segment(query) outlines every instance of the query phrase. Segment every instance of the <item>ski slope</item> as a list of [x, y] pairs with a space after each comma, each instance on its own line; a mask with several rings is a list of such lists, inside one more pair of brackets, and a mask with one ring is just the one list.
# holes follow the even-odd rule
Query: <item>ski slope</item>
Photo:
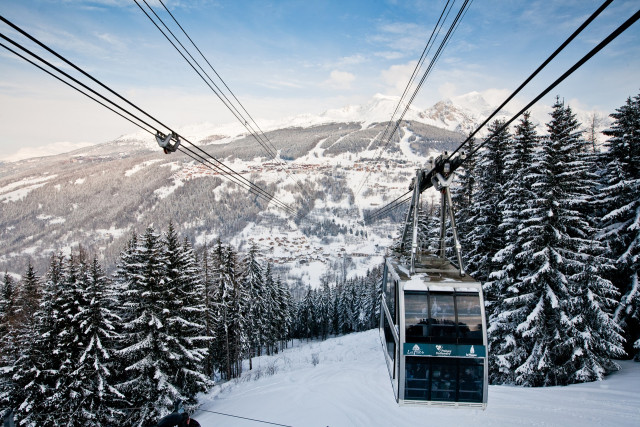
[[290, 426], [459, 426], [633, 426], [640, 427], [640, 364], [629, 361], [619, 362], [622, 368], [604, 381], [563, 387], [529, 388], [506, 386], [489, 386], [488, 409], [410, 407], [397, 405], [394, 399], [377, 329], [327, 340], [323, 342], [300, 343], [278, 355], [254, 359], [254, 370], [248, 371], [247, 365], [242, 379], [217, 386], [207, 395], [201, 397], [201, 408], [193, 416], [203, 426], [231, 426], [254, 427], [271, 425], [205, 411], [211, 411]]

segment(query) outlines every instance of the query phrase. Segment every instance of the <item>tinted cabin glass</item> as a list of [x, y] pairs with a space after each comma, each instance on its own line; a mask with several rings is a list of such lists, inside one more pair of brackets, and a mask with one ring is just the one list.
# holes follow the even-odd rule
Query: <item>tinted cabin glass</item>
[[383, 312], [384, 330], [385, 338], [387, 351], [389, 356], [395, 365], [395, 345], [396, 345], [394, 336], [391, 329], [392, 326], [389, 323], [386, 315]]
[[396, 285], [394, 281], [393, 277], [389, 271], [386, 277], [385, 298], [387, 303], [387, 307], [395, 323], [395, 295], [396, 291], [395, 287]]
[[431, 370], [432, 370], [431, 387], [431, 401], [457, 401], [457, 387], [458, 365], [457, 360], [441, 358], [442, 359], [432, 359]]
[[457, 337], [456, 328], [456, 324], [454, 298], [453, 294], [443, 293], [434, 293], [430, 293], [430, 327], [429, 334], [432, 342], [440, 342], [444, 343], [455, 342]]
[[456, 301], [458, 320], [459, 342], [465, 344], [483, 344], [482, 329], [482, 324], [480, 302], [479, 296], [475, 295], [456, 295]]
[[406, 372], [405, 387], [405, 400], [428, 400], [429, 382], [429, 373], [430, 363], [428, 358], [420, 357], [407, 357], [405, 365]]
[[477, 402], [481, 403], [483, 399], [483, 381], [484, 379], [483, 364], [482, 360], [460, 360], [459, 373], [459, 402]]
[[428, 298], [427, 293], [413, 293], [405, 292], [405, 316], [406, 338], [406, 342], [423, 342], [428, 341]]

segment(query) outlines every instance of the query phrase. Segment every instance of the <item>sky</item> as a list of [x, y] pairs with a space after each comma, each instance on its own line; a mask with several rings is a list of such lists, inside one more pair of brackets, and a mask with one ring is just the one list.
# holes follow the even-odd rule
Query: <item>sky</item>
[[[401, 95], [443, 8], [445, 0], [327, 0], [323, 1], [293, 0], [165, 0], [167, 6], [257, 123], [300, 114], [319, 114], [328, 109], [364, 104], [377, 94]], [[0, 14], [144, 109], [176, 128], [197, 123], [228, 124], [236, 120], [132, 0], [1, 0]], [[424, 109], [443, 99], [477, 91], [497, 106], [603, 2], [588, 0], [496, 0], [488, 1], [474, 0], [412, 105]], [[88, 144], [107, 142], [138, 128], [0, 47], [0, 161], [61, 152]], [[577, 108], [609, 114], [640, 90], [640, 23], [635, 24], [540, 102], [551, 105], [556, 94]], [[529, 101], [618, 26], [639, 9], [637, 0], [615, 0], [522, 94], [519, 99]], [[0, 32], [30, 48], [35, 46], [2, 22]], [[158, 1], [146, 0], [169, 26], [172, 22]], [[459, 0], [453, 6], [454, 14], [463, 2]]]

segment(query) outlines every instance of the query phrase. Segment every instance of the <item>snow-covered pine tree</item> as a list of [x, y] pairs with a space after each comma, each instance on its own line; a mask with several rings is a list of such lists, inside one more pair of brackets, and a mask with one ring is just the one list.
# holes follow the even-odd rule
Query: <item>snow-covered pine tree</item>
[[169, 340], [166, 331], [166, 319], [169, 313], [166, 288], [167, 284], [167, 258], [160, 236], [149, 226], [137, 240], [129, 243], [121, 255], [115, 279], [120, 284], [123, 326], [121, 347], [117, 353], [121, 359], [120, 367], [125, 378], [115, 387], [125, 396], [131, 407], [140, 409], [129, 415], [129, 425], [142, 426], [157, 421], [177, 399], [187, 399], [171, 381], [174, 377], [172, 355], [167, 344]]
[[375, 267], [366, 274], [366, 303], [364, 306], [365, 314], [368, 318], [365, 329], [375, 328], [379, 326], [380, 306], [379, 306], [382, 290], [382, 269], [379, 267]]
[[[520, 233], [523, 238], [522, 252], [516, 257], [529, 261], [517, 289], [519, 297], [514, 301], [513, 310], [524, 320], [517, 326], [518, 344], [526, 350], [528, 357], [516, 370], [516, 383], [531, 386], [543, 386], [573, 383], [600, 378], [610, 367], [609, 357], [615, 354], [620, 345], [620, 337], [606, 311], [608, 298], [612, 289], [610, 283], [599, 276], [600, 269], [597, 245], [588, 239], [593, 231], [584, 213], [584, 205], [587, 201], [591, 187], [586, 173], [589, 165], [585, 164], [581, 157], [586, 145], [578, 130], [579, 125], [571, 109], [557, 100], [553, 107], [550, 121], [547, 125], [550, 135], [542, 139], [542, 149], [534, 166], [532, 190], [535, 196], [526, 212], [528, 216]], [[587, 313], [597, 318], [585, 321]]]
[[620, 302], [615, 312], [615, 319], [624, 328], [625, 348], [628, 355], [635, 354], [635, 360], [640, 362], [640, 287], [638, 277], [640, 266], [640, 94], [632, 98], [630, 96], [623, 105], [610, 115], [614, 120], [610, 128], [603, 133], [610, 138], [606, 143], [607, 150], [603, 152], [601, 162], [604, 166], [602, 177], [601, 202], [605, 211], [602, 221], [601, 239], [606, 243], [609, 249], [608, 256], [615, 263], [616, 269], [612, 271], [610, 277], [621, 294]]
[[244, 286], [248, 293], [250, 304], [248, 305], [247, 320], [249, 347], [249, 352], [250, 370], [252, 367], [252, 357], [256, 355], [261, 355], [261, 349], [263, 342], [262, 331], [264, 330], [265, 314], [266, 310], [265, 303], [264, 276], [263, 269], [258, 260], [258, 248], [253, 242], [243, 263], [244, 269], [242, 275], [242, 279]]
[[228, 341], [231, 364], [230, 378], [240, 377], [242, 370], [242, 361], [248, 349], [247, 322], [246, 318], [248, 299], [248, 294], [238, 276], [237, 254], [230, 245], [226, 252], [225, 262], [224, 279], [231, 292], [230, 294], [229, 307], [227, 322], [229, 337]]
[[269, 355], [273, 353], [275, 344], [277, 344], [279, 332], [277, 329], [277, 322], [276, 318], [277, 314], [277, 295], [276, 282], [273, 276], [271, 265], [269, 262], [265, 271], [264, 284], [264, 299], [265, 309], [264, 313], [263, 340], [267, 354]]
[[5, 408], [10, 408], [11, 404], [10, 400], [13, 393], [13, 382], [11, 378], [11, 371], [13, 366], [19, 355], [19, 350], [17, 336], [18, 329], [16, 311], [17, 306], [16, 302], [15, 283], [12, 277], [5, 271], [3, 283], [0, 286], [0, 407]]
[[[281, 346], [283, 349], [286, 347], [287, 343], [291, 336], [292, 322], [292, 296], [289, 288], [287, 284], [278, 278], [276, 282], [279, 308], [277, 318], [278, 322], [279, 338], [281, 342]], [[330, 296], [329, 298], [329, 305], [330, 303]]]
[[[470, 246], [468, 241], [473, 225], [469, 220], [472, 210], [474, 193], [476, 189], [476, 183], [477, 175], [476, 166], [477, 160], [475, 155], [466, 158], [461, 168], [457, 168], [454, 184], [450, 189], [452, 194], [452, 199], [454, 206], [457, 227], [462, 250], [463, 261], [466, 269], [467, 259]], [[475, 138], [471, 138], [468, 142], [466, 152], [473, 153], [476, 146]]]
[[331, 310], [332, 306], [331, 301], [331, 289], [329, 285], [328, 277], [324, 276], [322, 280], [318, 302], [317, 313], [317, 321], [319, 328], [319, 333], [322, 340], [325, 340], [331, 332]]
[[[500, 130], [505, 125], [503, 121], [495, 120], [488, 129], [492, 136], [483, 149], [478, 152], [478, 160], [475, 168], [476, 174], [476, 192], [472, 196], [473, 200], [467, 221], [471, 227], [466, 238], [468, 245], [466, 255], [468, 260], [467, 271], [477, 280], [483, 282], [487, 281], [491, 272], [499, 268], [492, 260], [494, 255], [504, 246], [504, 239], [499, 227], [502, 220], [498, 204], [502, 200], [506, 176], [504, 163], [511, 137], [507, 128]], [[487, 301], [491, 302], [499, 298], [499, 295], [493, 295], [493, 290], [490, 282], [486, 286]], [[489, 314], [492, 306], [488, 305]]]
[[56, 423], [55, 406], [51, 406], [50, 398], [54, 393], [61, 363], [55, 352], [57, 348], [54, 313], [62, 310], [56, 306], [62, 280], [62, 258], [57, 256], [52, 256], [46, 282], [42, 288], [30, 262], [23, 280], [18, 302], [21, 312], [20, 348], [21, 355], [13, 367], [14, 394], [11, 399], [15, 410], [15, 419], [18, 425], [32, 427], [47, 425], [62, 425]]
[[60, 290], [56, 296], [55, 305], [61, 309], [54, 311], [54, 329], [56, 333], [56, 348], [53, 353], [60, 362], [54, 395], [50, 397], [52, 407], [57, 407], [60, 412], [79, 414], [79, 417], [70, 417], [66, 424], [70, 426], [79, 426], [86, 425], [84, 415], [88, 415], [83, 411], [83, 385], [78, 375], [77, 365], [86, 343], [79, 322], [78, 314], [89, 304], [84, 292], [88, 278], [88, 271], [85, 253], [81, 250], [79, 254], [63, 259], [62, 265]]
[[208, 390], [212, 384], [204, 372], [204, 362], [208, 356], [208, 338], [203, 334], [205, 307], [202, 297], [204, 293], [204, 285], [201, 279], [192, 247], [186, 238], [181, 244], [171, 221], [164, 236], [163, 243], [166, 256], [166, 280], [165, 287], [167, 306], [168, 314], [165, 319], [166, 343], [171, 365], [170, 370], [171, 376], [169, 380], [189, 404], [196, 404], [196, 394]]
[[313, 315], [315, 310], [313, 292], [309, 286], [302, 300], [298, 302], [298, 309], [297, 311], [298, 315], [297, 320], [298, 328], [298, 335], [300, 339], [305, 338], [308, 340], [312, 337], [314, 326], [313, 327], [314, 320]]
[[339, 326], [338, 333], [345, 334], [354, 332], [357, 316], [354, 309], [355, 300], [353, 280], [348, 280], [343, 282], [339, 288], [339, 292], [336, 294], [339, 320]]
[[123, 404], [124, 396], [114, 388], [114, 377], [112, 373], [114, 345], [117, 341], [118, 336], [115, 331], [115, 325], [121, 320], [115, 313], [117, 301], [109, 282], [97, 258], [95, 256], [90, 264], [81, 263], [80, 270], [83, 280], [81, 284], [86, 303], [81, 307], [74, 320], [78, 323], [82, 334], [84, 338], [82, 351], [77, 362], [73, 375], [77, 382], [81, 401], [73, 418], [81, 421], [79, 425], [90, 426], [116, 425], [124, 414], [118, 407], [127, 405]]
[[206, 243], [202, 253], [202, 266], [201, 270], [204, 289], [203, 289], [205, 312], [203, 313], [204, 335], [209, 338], [207, 345], [207, 352], [208, 356], [204, 362], [204, 372], [208, 378], [212, 378], [215, 370], [214, 356], [216, 332], [219, 321], [218, 314], [219, 310], [216, 301], [217, 290], [215, 286], [217, 282], [215, 279], [214, 268], [215, 263]]
[[538, 137], [528, 111], [516, 126], [512, 144], [508, 148], [504, 162], [504, 172], [506, 181], [503, 192], [503, 199], [498, 203], [502, 214], [502, 221], [498, 228], [504, 236], [504, 247], [495, 254], [492, 261], [497, 268], [490, 275], [492, 293], [501, 297], [491, 301], [492, 309], [488, 321], [488, 341], [489, 347], [490, 383], [514, 383], [514, 369], [524, 362], [522, 348], [517, 344], [516, 328], [524, 319], [518, 317], [519, 312], [517, 308], [520, 289], [517, 284], [521, 276], [526, 275], [526, 260], [517, 257], [524, 243], [518, 233], [523, 229], [526, 209], [533, 196], [531, 189], [531, 166], [534, 160], [534, 153], [538, 144]]
[[212, 270], [213, 274], [214, 287], [216, 291], [213, 302], [217, 310], [216, 316], [219, 320], [216, 326], [215, 339], [212, 343], [211, 353], [214, 359], [216, 368], [223, 379], [229, 380], [241, 374], [239, 362], [247, 350], [248, 340], [246, 333], [244, 315], [247, 311], [245, 306], [248, 297], [241, 286], [237, 272], [236, 254], [232, 248], [223, 246], [219, 239], [212, 255], [214, 265]]

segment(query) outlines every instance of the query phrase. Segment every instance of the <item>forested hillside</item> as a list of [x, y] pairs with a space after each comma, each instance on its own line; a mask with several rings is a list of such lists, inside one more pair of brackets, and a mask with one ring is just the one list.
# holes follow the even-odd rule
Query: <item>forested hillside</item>
[[539, 134], [526, 113], [514, 129], [503, 129], [503, 122], [497, 121], [490, 126], [496, 134], [460, 172], [456, 198], [466, 264], [471, 275], [483, 282], [489, 320], [490, 376], [492, 382], [536, 386], [544, 386], [598, 380], [618, 367], [612, 359], [633, 356], [638, 360], [640, 348], [640, 293], [637, 280], [640, 206], [640, 95], [629, 99], [611, 115], [614, 121], [605, 134], [607, 139], [603, 147], [588, 139], [570, 106], [558, 99], [552, 109], [545, 134]]

